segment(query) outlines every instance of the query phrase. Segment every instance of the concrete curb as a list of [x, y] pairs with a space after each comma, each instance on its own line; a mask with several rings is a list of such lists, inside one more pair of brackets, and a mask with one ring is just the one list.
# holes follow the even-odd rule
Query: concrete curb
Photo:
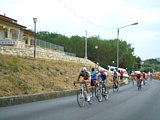
[[[77, 89], [73, 90], [60, 91], [47, 93], [34, 94], [26, 95], [11, 96], [5, 97], [0, 97], [0, 107], [3, 107], [15, 105], [27, 103], [39, 101], [51, 99], [63, 97], [67, 96], [76, 95], [77, 91]], [[125, 83], [121, 83], [120, 86], [127, 84]], [[108, 86], [110, 90], [112, 87], [112, 86]]]
[[65, 91], [60, 91], [56, 92], [44, 93], [38, 94], [24, 95], [12, 96], [4, 97], [0, 97], [0, 107], [12, 106], [13, 105], [21, 104], [33, 102], [45, 100], [57, 98], [68, 96], [75, 95], [77, 91], [78, 90], [69, 90]]

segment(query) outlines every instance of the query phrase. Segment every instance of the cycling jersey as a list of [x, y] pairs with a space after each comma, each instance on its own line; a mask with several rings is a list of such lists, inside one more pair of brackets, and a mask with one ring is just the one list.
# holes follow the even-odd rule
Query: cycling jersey
[[113, 80], [117, 80], [118, 75], [115, 71], [113, 74]]
[[84, 73], [83, 75], [82, 72], [80, 72], [78, 78], [80, 78], [82, 76], [84, 80], [88, 80], [89, 77], [90, 79], [90, 73], [86, 71], [85, 75]]
[[100, 82], [106, 82], [108, 76], [107, 72], [102, 73], [104, 74], [99, 73], [98, 76], [99, 78], [100, 76]]
[[136, 74], [136, 76], [139, 80], [141, 76], [141, 74]]
[[96, 80], [97, 79], [97, 75], [95, 75], [99, 72], [95, 70], [91, 72], [91, 80]]

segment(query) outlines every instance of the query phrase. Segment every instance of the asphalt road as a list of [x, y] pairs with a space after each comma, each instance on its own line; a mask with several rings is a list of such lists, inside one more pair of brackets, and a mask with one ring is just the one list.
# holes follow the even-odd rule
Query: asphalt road
[[85, 106], [81, 109], [77, 104], [76, 100], [76, 96], [72, 96], [43, 101], [24, 104], [0, 108], [0, 120], [160, 120], [160, 81], [148, 81], [146, 85], [142, 86], [142, 90], [138, 91], [136, 86], [131, 84], [121, 87], [119, 92], [114, 92], [110, 89], [110, 97], [108, 101], [103, 100], [103, 101], [99, 103], [95, 97], [92, 105], [90, 105], [86, 102]]

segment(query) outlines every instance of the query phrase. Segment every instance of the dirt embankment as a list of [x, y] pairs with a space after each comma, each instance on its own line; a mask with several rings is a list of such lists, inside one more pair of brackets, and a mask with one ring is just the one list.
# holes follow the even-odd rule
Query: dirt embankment
[[[94, 68], [93, 64], [91, 65], [87, 65], [87, 67], [85, 64], [66, 61], [60, 60], [55, 60], [37, 59], [20, 57], [9, 55], [4, 55], [0, 54], [1, 55], [0, 60], [0, 97], [5, 96], [21, 95], [26, 94], [44, 93], [46, 92], [59, 91], [75, 89], [75, 88], [72, 84], [74, 80], [76, 80], [81, 67], [86, 66], [89, 71], [90, 71], [93, 66]], [[109, 80], [111, 79], [111, 75], [108, 71], [109, 76]]]

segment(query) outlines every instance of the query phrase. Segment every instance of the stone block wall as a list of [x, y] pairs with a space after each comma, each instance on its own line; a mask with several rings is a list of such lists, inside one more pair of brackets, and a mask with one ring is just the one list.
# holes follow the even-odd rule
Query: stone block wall
[[[70, 61], [78, 63], [82, 63], [86, 65], [90, 65], [93, 66], [96, 64], [91, 61], [87, 59], [76, 57], [71, 56], [67, 55], [65, 55], [65, 53], [61, 51], [46, 49], [42, 49], [44, 48], [37, 47], [36, 52], [36, 58], [49, 59], [57, 60], [61, 60]], [[9, 46], [5, 47], [7, 46], [3, 47], [5, 46], [0, 46], [0, 52], [1, 54], [14, 55], [23, 56], [30, 57], [34, 57], [34, 51], [33, 47], [31, 48], [17, 48], [13, 46]]]

